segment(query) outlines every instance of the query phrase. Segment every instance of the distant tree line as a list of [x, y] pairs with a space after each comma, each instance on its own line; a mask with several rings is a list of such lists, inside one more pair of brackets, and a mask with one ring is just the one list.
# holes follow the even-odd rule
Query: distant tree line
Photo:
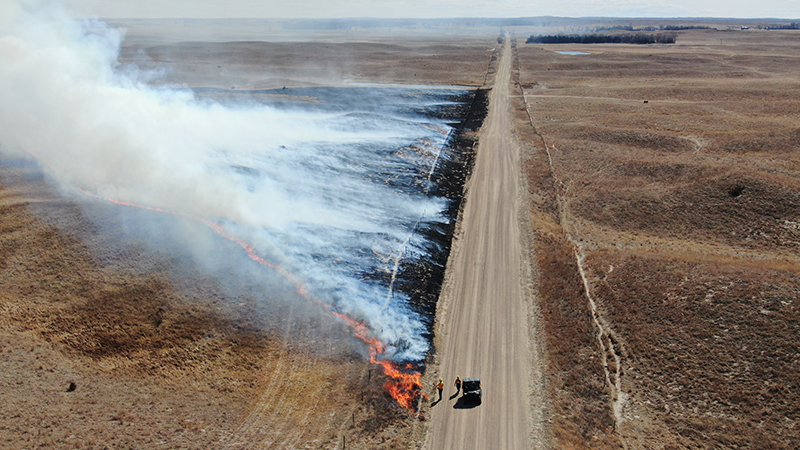
[[697, 29], [712, 29], [708, 26], [692, 25], [671, 25], [647, 26], [639, 28], [635, 28], [631, 25], [616, 25], [614, 26], [604, 26], [594, 27], [592, 31], [613, 31], [617, 30], [628, 31], [675, 31]]
[[528, 38], [526, 43], [553, 44], [586, 44], [609, 43], [636, 44], [672, 44], [676, 42], [676, 36], [673, 34], [617, 34], [613, 35], [591, 34], [559, 34], [557, 35], [533, 35]]
[[793, 22], [790, 24], [776, 24], [770, 25], [763, 28], [774, 29], [781, 29], [785, 30], [788, 29], [795, 30], [800, 29], [800, 22]]

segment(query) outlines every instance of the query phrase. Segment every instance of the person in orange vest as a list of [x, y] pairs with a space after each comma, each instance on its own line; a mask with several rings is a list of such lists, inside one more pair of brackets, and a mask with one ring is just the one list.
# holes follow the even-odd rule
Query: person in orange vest
[[462, 382], [459, 376], [457, 376], [454, 383], [457, 391], [456, 393], [457, 395], [460, 391]]
[[442, 379], [440, 378], [437, 384], [435, 385], [438, 391], [439, 395], [439, 399], [440, 401], [443, 397], [443, 392], [444, 384]]

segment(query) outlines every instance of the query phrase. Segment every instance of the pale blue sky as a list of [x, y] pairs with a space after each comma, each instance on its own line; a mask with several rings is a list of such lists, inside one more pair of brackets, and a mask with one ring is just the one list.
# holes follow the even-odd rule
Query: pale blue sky
[[353, 0], [119, 0], [62, 0], [68, 7], [80, 15], [107, 18], [332, 18], [355, 17], [402, 18], [501, 17], [559, 16], [574, 17], [601, 16], [630, 17], [704, 17], [777, 18], [800, 19], [800, 0], [560, 0]]

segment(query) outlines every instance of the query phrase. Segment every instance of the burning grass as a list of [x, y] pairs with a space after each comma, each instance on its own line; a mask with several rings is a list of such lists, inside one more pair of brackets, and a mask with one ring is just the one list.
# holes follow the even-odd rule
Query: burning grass
[[371, 331], [367, 325], [343, 314], [332, 311], [333, 314], [343, 320], [353, 331], [358, 338], [368, 345], [370, 363], [381, 368], [384, 375], [388, 378], [384, 385], [386, 392], [401, 406], [411, 410], [415, 409], [422, 394], [421, 378], [422, 374], [417, 365], [412, 363], [400, 364], [383, 358], [386, 347], [385, 343], [373, 337]]
[[[48, 444], [63, 447], [70, 434], [88, 446], [113, 445], [146, 448], [164, 444], [185, 448], [206, 448], [222, 443], [234, 449], [250, 445], [268, 448], [407, 448], [418, 435], [418, 417], [391, 395], [386, 385], [414, 394], [420, 370], [414, 367], [386, 368], [378, 357], [372, 366], [352, 352], [352, 333], [316, 305], [291, 308], [279, 305], [263, 308], [246, 280], [234, 277], [227, 281], [210, 280], [190, 264], [192, 254], [176, 253], [165, 237], [163, 250], [122, 239], [127, 220], [107, 221], [102, 213], [86, 215], [92, 208], [119, 208], [116, 204], [82, 209], [60, 199], [51, 191], [30, 205], [27, 200], [45, 191], [41, 176], [28, 171], [24, 182], [13, 176], [13, 168], [0, 173], [14, 190], [1, 190], [0, 305], [4, 342], [16, 342], [0, 360], [10, 392], [1, 415], [12, 418], [0, 425], [0, 437], [20, 448]], [[428, 41], [337, 43], [180, 43], [123, 47], [120, 64], [139, 63], [142, 69], [168, 67], [149, 81], [184, 85], [260, 89], [346, 83], [351, 81], [480, 86], [485, 80], [494, 36], [471, 39], [436, 38]], [[437, 268], [409, 269], [408, 289], [426, 302], [419, 309], [430, 308]], [[471, 154], [464, 154], [464, 161], [447, 161], [451, 170], [433, 176], [449, 178], [442, 188], [460, 194]], [[471, 148], [482, 114], [471, 114], [455, 141]], [[31, 362], [39, 357], [54, 386], [27, 380]], [[241, 255], [241, 265], [253, 266], [251, 251], [239, 242], [222, 242], [228, 252]], [[56, 397], [71, 376], [77, 383], [74, 398]], [[52, 421], [60, 431], [23, 432]], [[320, 337], [319, 328], [332, 332], [339, 344]], [[472, 110], [485, 109], [485, 91]], [[211, 234], [203, 224], [192, 223], [199, 233]], [[156, 227], [175, 218], [153, 218]], [[431, 230], [449, 240], [448, 230]], [[22, 407], [39, 413], [21, 415]], [[44, 222], [30, 211], [50, 218]], [[411, 385], [398, 381], [408, 375]], [[317, 312], [302, 319], [309, 308]]]
[[[366, 367], [362, 358], [346, 344], [335, 344], [308, 330], [331, 327], [280, 306], [265, 310], [249, 293], [242, 292], [235, 298], [217, 282], [206, 278], [183, 259], [161, 260], [159, 255], [127, 240], [119, 240], [113, 224], [90, 224], [79, 207], [59, 199], [41, 184], [43, 179], [13, 170], [3, 170], [4, 179], [15, 188], [1, 188], [0, 223], [3, 244], [0, 248], [0, 302], [3, 330], [0, 366], [5, 376], [1, 384], [9, 390], [0, 412], [6, 419], [0, 427], [0, 437], [10, 446], [22, 448], [46, 445], [69, 447], [73, 441], [91, 446], [110, 445], [150, 448], [167, 443], [184, 448], [207, 448], [223, 442], [232, 448], [241, 448], [245, 442], [274, 447], [330, 448], [345, 442], [365, 448], [407, 447], [416, 420], [385, 391], [386, 376]], [[36, 193], [31, 201], [19, 197], [19, 192]], [[50, 211], [38, 219], [28, 209]], [[349, 333], [339, 325], [343, 343]]]

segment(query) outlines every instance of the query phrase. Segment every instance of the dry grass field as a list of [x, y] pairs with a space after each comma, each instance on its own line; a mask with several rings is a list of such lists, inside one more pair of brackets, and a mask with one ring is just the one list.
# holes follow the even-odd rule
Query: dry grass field
[[[799, 449], [800, 445], [800, 105], [800, 32], [752, 30], [682, 30], [675, 45], [528, 45], [518, 32], [515, 48], [515, 96], [511, 99], [529, 188], [530, 221], [536, 235], [530, 239], [544, 331], [552, 440], [558, 449]], [[185, 448], [322, 448], [401, 449], [421, 446], [426, 423], [398, 405], [382, 391], [383, 376], [366, 362], [352, 336], [309, 305], [263, 307], [263, 298], [248, 290], [232, 288], [168, 247], [156, 249], [126, 233], [119, 206], [66, 198], [29, 162], [3, 160], [0, 170], [0, 448]], [[206, 41], [145, 25], [130, 30], [119, 62], [156, 70], [152, 83], [242, 89], [369, 83], [491, 85], [497, 35], [359, 37], [332, 34], [317, 40], [260, 42], [258, 33], [246, 42]], [[556, 50], [579, 50], [590, 55], [561, 55]], [[152, 213], [154, 222], [171, 220]]]
[[[360, 83], [479, 86], [484, 85], [491, 56], [497, 44], [495, 33], [479, 29], [456, 33], [427, 34], [404, 31], [398, 35], [370, 34], [363, 31], [355, 32], [291, 34], [265, 37], [272, 40], [258, 40], [261, 36], [255, 27], [237, 28], [235, 24], [212, 29], [223, 37], [254, 35], [252, 41], [230, 40], [206, 41], [213, 36], [192, 33], [183, 37], [175, 30], [147, 27], [140, 31], [150, 33], [146, 36], [130, 35], [119, 59], [122, 64], [134, 64], [140, 69], [156, 71], [155, 83], [240, 90], [273, 89], [284, 87], [339, 86]], [[191, 37], [202, 40], [186, 41]]]
[[[677, 44], [665, 46], [524, 44], [524, 37], [518, 37], [519, 91], [525, 99], [516, 103], [518, 130], [526, 144], [526, 169], [530, 186], [532, 220], [539, 233], [535, 244], [553, 402], [553, 432], [559, 448], [640, 448], [644, 449], [723, 448], [791, 449], [800, 446], [800, 252], [800, 35], [795, 31], [735, 30], [679, 31]], [[567, 50], [590, 53], [572, 56], [553, 52]], [[580, 272], [585, 272], [587, 295]]]
[[[0, 274], [1, 339], [0, 370], [4, 401], [0, 410], [0, 448], [246, 448], [255, 447], [284, 448], [310, 444], [314, 448], [330, 448], [353, 436], [351, 442], [409, 438], [395, 430], [395, 419], [407, 417], [381, 390], [382, 376], [368, 366], [350, 342], [350, 334], [311, 306], [274, 304], [244, 289], [236, 289], [192, 263], [191, 256], [169, 247], [159, 251], [121, 231], [126, 224], [107, 219], [116, 215], [115, 205], [83, 204], [64, 199], [44, 181], [36, 168], [24, 163], [3, 167], [0, 194]], [[154, 216], [148, 219], [168, 228], [170, 218]], [[393, 425], [393, 434], [385, 435], [383, 419]]]
[[[237, 267], [224, 267], [214, 276], [165, 240], [155, 245], [125, 229], [138, 222], [168, 229], [175, 218], [84, 198], [65, 198], [34, 162], [4, 159], [0, 165], [0, 392], [0, 448], [102, 449], [107, 448], [230, 448], [352, 448], [375, 449], [407, 448], [421, 441], [425, 423], [399, 405], [383, 390], [384, 375], [365, 359], [363, 346], [349, 330], [313, 305], [272, 303], [270, 293], [254, 292], [239, 283]], [[347, 84], [355, 82], [482, 86], [493, 58], [496, 36], [457, 39], [452, 37], [392, 44], [383, 39], [344, 43], [332, 36], [326, 43], [190, 42], [170, 28], [168, 37], [136, 34], [132, 29], [118, 61], [123, 65], [135, 63], [143, 70], [157, 69], [152, 84], [247, 89]], [[198, 230], [231, 255], [241, 255], [241, 267], [254, 266], [242, 249], [198, 225]]]

